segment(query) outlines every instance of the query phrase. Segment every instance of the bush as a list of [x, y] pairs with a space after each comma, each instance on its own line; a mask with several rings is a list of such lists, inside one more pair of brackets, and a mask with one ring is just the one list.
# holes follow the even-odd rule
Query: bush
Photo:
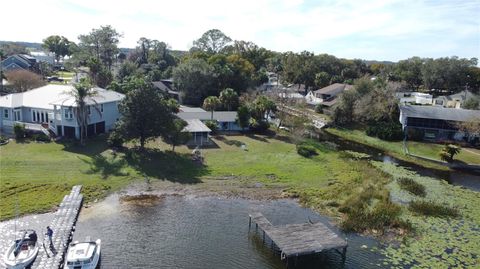
[[33, 140], [40, 142], [50, 142], [51, 140], [49, 136], [43, 133], [37, 133], [39, 134], [34, 134], [32, 137]]
[[4, 144], [4, 143], [8, 142], [8, 138], [2, 135], [0, 135], [0, 144]]
[[400, 178], [397, 180], [399, 184], [401, 189], [405, 190], [411, 193], [411, 194], [423, 197], [427, 196], [426, 195], [425, 186], [424, 186], [409, 178]]
[[218, 121], [216, 120], [209, 120], [205, 121], [205, 124], [212, 132], [214, 135], [218, 130]]
[[422, 141], [425, 135], [425, 134], [424, 130], [420, 129], [412, 128], [408, 128], [407, 135], [407, 136], [409, 140], [418, 141]]
[[107, 138], [107, 143], [109, 147], [115, 147], [120, 148], [123, 146], [124, 140], [124, 139], [120, 132], [116, 131], [112, 131], [109, 135], [108, 140]]
[[25, 138], [26, 134], [26, 132], [25, 125], [21, 124], [15, 124], [14, 126], [14, 130], [15, 138], [17, 139], [21, 139]]
[[266, 120], [260, 120], [258, 121], [253, 118], [251, 118], [250, 121], [250, 127], [253, 132], [260, 133], [264, 132], [269, 129], [270, 125]]
[[316, 149], [312, 146], [303, 144], [298, 144], [296, 148], [297, 148], [297, 153], [302, 156], [307, 158], [311, 157], [315, 155], [317, 155]]
[[323, 105], [319, 104], [315, 106], [315, 112], [316, 112], [320, 114], [324, 113], [323, 112]]
[[372, 124], [367, 128], [366, 133], [369, 136], [374, 136], [379, 138], [383, 140], [391, 141], [395, 141], [402, 140], [403, 138], [403, 132], [399, 123], [395, 122], [377, 122], [373, 124]]
[[448, 207], [448, 206], [435, 203], [436, 202], [428, 201], [412, 201], [409, 206], [409, 210], [421, 214], [428, 216], [441, 217], [451, 217], [456, 218], [460, 215], [457, 209]]

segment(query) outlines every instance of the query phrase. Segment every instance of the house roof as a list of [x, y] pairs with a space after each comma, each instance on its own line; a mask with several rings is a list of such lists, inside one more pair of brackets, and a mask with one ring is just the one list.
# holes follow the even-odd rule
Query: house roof
[[313, 92], [316, 94], [325, 94], [335, 96], [344, 91], [344, 90], [348, 90], [352, 88], [353, 88], [353, 86], [348, 84], [335, 83], [333, 84], [315, 91]]
[[[76, 106], [74, 98], [68, 94], [73, 90], [73, 85], [47, 85], [45, 86], [21, 93], [10, 94], [0, 97], [0, 107], [31, 107], [45, 109], [53, 109], [53, 105]], [[87, 98], [86, 103], [89, 105], [97, 103], [99, 104], [123, 100], [124, 95], [116, 92], [107, 90], [100, 88], [95, 88], [97, 95], [92, 98]]]
[[180, 109], [179, 107], [180, 112], [208, 112], [202, 108], [198, 107], [191, 107], [180, 105]]
[[[213, 114], [213, 119], [218, 121], [221, 122], [235, 122], [237, 117], [237, 112], [235, 111], [215, 111]], [[206, 120], [210, 120], [212, 115], [211, 112], [179, 112], [177, 115], [184, 120], [193, 119]]]
[[477, 118], [480, 118], [480, 110], [471, 110], [452, 108], [448, 108], [432, 106], [403, 105], [405, 106], [400, 106], [400, 109], [403, 115], [407, 117], [411, 117], [432, 119], [436, 119], [454, 121], [458, 121], [462, 122]]
[[173, 87], [173, 82], [170, 80], [162, 80], [160, 81], [153, 81], [152, 84], [158, 89], [162, 91], [173, 95], [177, 95], [179, 94], [177, 90], [176, 92]]
[[183, 130], [185, 132], [211, 132], [211, 128], [210, 130], [203, 122], [198, 119], [186, 119], [187, 125]]

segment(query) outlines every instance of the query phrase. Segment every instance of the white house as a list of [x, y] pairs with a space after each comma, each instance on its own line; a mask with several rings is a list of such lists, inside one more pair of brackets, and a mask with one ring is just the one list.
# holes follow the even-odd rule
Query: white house
[[332, 106], [336, 101], [336, 97], [344, 91], [353, 88], [353, 86], [348, 84], [335, 83], [315, 91], [309, 91], [305, 98], [307, 103], [314, 105], [321, 104], [327, 106]]
[[413, 104], [428, 105], [432, 105], [433, 103], [433, 96], [429, 94], [425, 93], [415, 92], [399, 92], [395, 94], [398, 99], [399, 99], [401, 104]]
[[[80, 133], [74, 112], [76, 105], [75, 100], [70, 93], [74, 87], [70, 85], [47, 85], [42, 87], [21, 93], [8, 94], [0, 97], [0, 133], [13, 134], [13, 127], [15, 123], [25, 124], [25, 128], [46, 133], [50, 132], [57, 136], [72, 137], [79, 138]], [[89, 112], [87, 121], [88, 125], [87, 130], [87, 135], [92, 135], [106, 132], [114, 128], [115, 123], [119, 118], [118, 103], [124, 98], [123, 94], [99, 88], [95, 88], [97, 95], [86, 99], [87, 108]]]

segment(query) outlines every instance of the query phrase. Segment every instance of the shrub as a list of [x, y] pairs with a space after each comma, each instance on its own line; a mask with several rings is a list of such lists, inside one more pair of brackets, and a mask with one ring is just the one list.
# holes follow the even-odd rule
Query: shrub
[[115, 130], [110, 133], [108, 138], [107, 140], [107, 144], [111, 147], [115, 147], [120, 148], [123, 146], [124, 140], [124, 139], [120, 132]]
[[324, 113], [323, 112], [323, 105], [319, 104], [315, 106], [315, 112], [316, 112], [320, 114]]
[[422, 214], [427, 216], [442, 217], [451, 217], [455, 218], [459, 216], [459, 213], [457, 209], [449, 207], [449, 206], [438, 204], [434, 202], [430, 201], [412, 201], [409, 206], [409, 210], [410, 210], [419, 214]]
[[425, 186], [409, 178], [400, 178], [397, 180], [399, 184], [401, 189], [405, 190], [414, 195], [425, 197], [426, 195]]
[[50, 142], [51, 140], [49, 136], [43, 133], [39, 133], [32, 136], [32, 139], [36, 140], [34, 141], [45, 142]]
[[407, 136], [409, 140], [418, 141], [422, 141], [425, 135], [425, 131], [421, 129], [412, 128], [408, 128], [407, 135]]
[[26, 132], [25, 125], [21, 124], [15, 124], [14, 126], [14, 130], [15, 138], [17, 139], [21, 139], [25, 138], [26, 134]]
[[379, 138], [383, 140], [391, 141], [402, 140], [403, 136], [403, 132], [399, 123], [395, 122], [377, 122], [373, 124], [372, 124], [367, 128], [366, 133], [369, 136], [374, 136]]
[[452, 162], [453, 160], [454, 155], [458, 154], [460, 152], [461, 148], [455, 145], [451, 144], [446, 144], [445, 146], [439, 154], [440, 158], [445, 161], [448, 162]]
[[264, 132], [269, 129], [270, 125], [266, 120], [258, 120], [258, 121], [253, 118], [251, 118], [250, 121], [250, 127], [253, 132], [260, 133]]
[[297, 153], [302, 156], [307, 158], [311, 157], [315, 155], [317, 155], [316, 149], [313, 146], [304, 144], [300, 144], [296, 146], [297, 149]]
[[216, 120], [209, 120], [205, 121], [205, 124], [212, 132], [214, 135], [218, 130], [218, 121]]
[[2, 135], [0, 135], [0, 144], [3, 144], [7, 142], [8, 140], [8, 138]]

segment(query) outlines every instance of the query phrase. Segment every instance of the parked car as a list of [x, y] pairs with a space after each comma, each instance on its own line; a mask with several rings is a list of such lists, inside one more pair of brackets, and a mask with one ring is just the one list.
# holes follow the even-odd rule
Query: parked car
[[57, 82], [61, 82], [65, 81], [63, 79], [56, 76], [49, 76], [51, 77], [47, 77], [47, 81], [50, 82], [56, 81]]

